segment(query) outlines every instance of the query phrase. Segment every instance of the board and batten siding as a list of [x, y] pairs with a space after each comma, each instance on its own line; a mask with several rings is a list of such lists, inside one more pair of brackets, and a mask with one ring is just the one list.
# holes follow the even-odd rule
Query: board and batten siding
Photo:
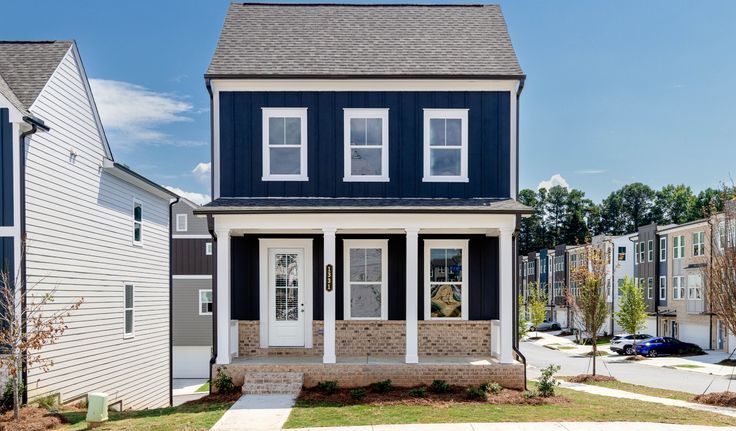
[[[54, 362], [48, 372], [35, 365], [28, 370], [28, 399], [58, 392], [62, 401], [73, 400], [93, 391], [107, 392], [111, 403], [121, 402], [124, 409], [161, 407], [169, 404], [169, 279], [168, 202], [99, 169], [105, 152], [74, 52], [69, 51], [31, 108], [32, 112], [45, 121], [52, 131], [34, 134], [27, 148], [26, 189], [27, 215], [27, 271], [29, 303], [36, 297], [55, 289], [55, 302], [47, 310], [58, 309], [83, 298], [83, 305], [66, 320], [68, 328], [57, 343], [42, 349], [41, 356]], [[124, 338], [124, 283], [135, 284], [134, 338]], [[132, 245], [133, 199], [142, 204], [142, 246]]]
[[[219, 165], [220, 197], [392, 197], [461, 198], [478, 197], [509, 198], [511, 192], [510, 177], [511, 173], [510, 92], [479, 91], [433, 92], [404, 91], [400, 92], [221, 92], [219, 102]], [[344, 182], [343, 108], [389, 108], [389, 182]], [[262, 111], [264, 107], [296, 107], [307, 108], [308, 181], [262, 181]], [[468, 109], [468, 182], [423, 182], [423, 109]]]

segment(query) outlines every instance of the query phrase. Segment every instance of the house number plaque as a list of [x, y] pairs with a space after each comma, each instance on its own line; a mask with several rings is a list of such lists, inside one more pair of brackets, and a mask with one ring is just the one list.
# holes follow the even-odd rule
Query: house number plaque
[[333, 265], [329, 263], [326, 267], [326, 275], [325, 279], [326, 283], [326, 291], [330, 293], [333, 289]]

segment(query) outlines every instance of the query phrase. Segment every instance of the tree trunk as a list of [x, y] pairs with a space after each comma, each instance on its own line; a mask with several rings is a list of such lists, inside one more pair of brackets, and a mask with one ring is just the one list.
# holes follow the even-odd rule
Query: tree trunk
[[597, 349], [597, 337], [593, 336], [592, 339], [592, 343], [593, 347], [592, 352], [592, 375], [595, 376], [596, 374], [596, 369]]

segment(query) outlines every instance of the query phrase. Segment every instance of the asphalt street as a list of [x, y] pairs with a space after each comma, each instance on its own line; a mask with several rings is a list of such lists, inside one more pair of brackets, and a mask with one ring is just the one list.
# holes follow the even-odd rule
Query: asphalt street
[[[728, 390], [730, 382], [730, 390], [736, 390], [736, 378], [730, 381], [730, 377], [718, 376], [682, 369], [663, 368], [624, 360], [624, 356], [599, 357], [597, 363], [597, 374], [610, 375], [623, 382], [659, 388], [699, 394], [706, 392], [716, 392]], [[534, 378], [539, 375], [539, 370], [551, 364], [561, 365], [561, 369], [558, 375], [577, 375], [591, 372], [591, 358], [571, 356], [560, 351], [550, 349], [528, 342], [520, 342], [520, 349], [527, 359], [528, 371], [528, 376]]]

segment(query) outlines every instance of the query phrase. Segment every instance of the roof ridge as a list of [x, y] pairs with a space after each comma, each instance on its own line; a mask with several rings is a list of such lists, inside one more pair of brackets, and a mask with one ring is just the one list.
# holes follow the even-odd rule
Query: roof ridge
[[73, 39], [66, 39], [62, 40], [0, 40], [0, 43], [7, 44], [40, 44], [63, 43], [74, 43]]
[[270, 2], [234, 2], [233, 5], [250, 6], [294, 6], [298, 7], [305, 6], [311, 7], [316, 6], [329, 6], [352, 7], [482, 7], [491, 6], [498, 7], [499, 5], [495, 3], [458, 3], [454, 4], [434, 3], [390, 3], [386, 4], [382, 3], [344, 3], [332, 2], [310, 3], [292, 3]]

